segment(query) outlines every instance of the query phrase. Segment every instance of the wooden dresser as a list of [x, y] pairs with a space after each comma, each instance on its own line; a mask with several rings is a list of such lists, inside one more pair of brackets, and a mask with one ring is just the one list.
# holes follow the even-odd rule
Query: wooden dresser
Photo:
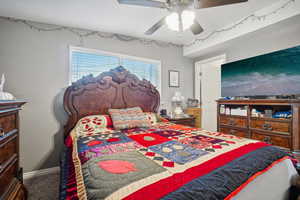
[[[300, 100], [267, 100], [218, 100], [218, 131], [239, 136], [253, 139], [263, 141], [270, 144], [281, 147], [290, 151], [300, 151], [300, 145]], [[277, 118], [273, 117], [275, 112], [285, 112], [290, 110], [291, 114], [291, 117], [281, 118]], [[260, 113], [264, 113], [260, 111], [269, 111], [272, 116]], [[237, 114], [241, 112], [241, 116]]]
[[195, 117], [195, 127], [197, 128], [201, 128], [201, 108], [195, 107], [190, 107], [186, 109], [185, 112], [190, 115], [194, 117]]
[[19, 166], [19, 115], [18, 113], [22, 105], [26, 102], [22, 101], [0, 101], [0, 200], [22, 200], [26, 199], [26, 191], [23, 185], [22, 180], [22, 170]]

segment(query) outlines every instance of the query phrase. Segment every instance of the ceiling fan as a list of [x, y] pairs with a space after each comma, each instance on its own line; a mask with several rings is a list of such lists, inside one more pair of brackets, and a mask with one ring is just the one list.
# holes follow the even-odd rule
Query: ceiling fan
[[188, 29], [190, 29], [193, 34], [197, 35], [204, 31], [200, 25], [195, 18], [195, 14], [192, 10], [192, 8], [198, 9], [205, 8], [221, 6], [225, 5], [246, 2], [249, 0], [117, 0], [121, 4], [134, 5], [148, 7], [153, 7], [157, 8], [166, 9], [172, 13], [164, 17], [155, 24], [144, 33], [147, 35], [151, 35], [161, 27], [166, 24], [171, 30], [178, 31], [182, 32]]

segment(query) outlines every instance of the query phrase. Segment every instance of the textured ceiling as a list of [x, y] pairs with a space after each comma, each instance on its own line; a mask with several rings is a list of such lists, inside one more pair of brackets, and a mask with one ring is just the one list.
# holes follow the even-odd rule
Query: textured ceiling
[[[183, 33], [174, 32], [164, 27], [163, 27], [150, 36], [143, 35], [145, 31], [164, 16], [168, 14], [168, 11], [157, 8], [150, 8], [137, 6], [119, 5], [117, 0], [89, 0], [85, 1], [81, 0], [26, 0], [22, 1], [18, 0], [0, 0], [0, 16], [12, 17], [40, 22], [74, 27], [128, 35], [133, 36], [172, 42], [179, 44], [184, 44], [190, 42], [195, 38], [189, 30]], [[237, 4], [213, 8], [202, 9], [196, 11], [197, 18], [200, 23], [207, 32], [220, 28], [236, 21], [262, 8], [270, 5], [278, 0], [249, 0], [247, 3]]]

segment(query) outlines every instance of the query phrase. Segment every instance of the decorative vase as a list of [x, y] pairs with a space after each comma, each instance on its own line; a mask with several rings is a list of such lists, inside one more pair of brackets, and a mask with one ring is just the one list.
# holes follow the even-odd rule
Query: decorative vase
[[3, 73], [2, 76], [0, 86], [0, 100], [15, 100], [15, 97], [11, 94], [7, 92], [4, 92], [3, 90], [5, 81], [5, 77]]

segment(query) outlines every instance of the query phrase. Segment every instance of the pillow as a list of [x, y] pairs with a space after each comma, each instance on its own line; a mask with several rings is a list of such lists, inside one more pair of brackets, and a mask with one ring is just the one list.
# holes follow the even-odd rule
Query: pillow
[[157, 114], [152, 112], [145, 112], [145, 114], [147, 118], [150, 122], [151, 125], [153, 125], [157, 124], [158, 121]]
[[140, 127], [147, 127], [151, 126], [151, 124], [147, 117], [143, 112], [140, 107], [133, 107], [135, 108], [119, 109], [109, 109], [109, 112], [111, 116], [113, 123], [115, 129], [122, 129]]
[[112, 128], [112, 121], [109, 115], [91, 115], [82, 118], [77, 122], [76, 126], [76, 130], [77, 134], [81, 135], [81, 133], [94, 133], [101, 132], [107, 128]]

